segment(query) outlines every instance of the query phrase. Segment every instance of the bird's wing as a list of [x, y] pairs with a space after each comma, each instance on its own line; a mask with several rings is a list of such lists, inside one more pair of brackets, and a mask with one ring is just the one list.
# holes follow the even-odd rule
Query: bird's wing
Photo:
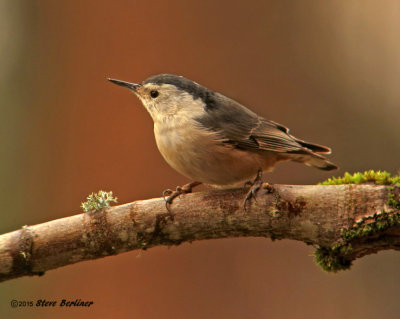
[[291, 136], [288, 132], [289, 130], [284, 126], [260, 117], [239, 103], [220, 94], [214, 92], [212, 107], [205, 107], [205, 115], [195, 119], [203, 128], [217, 133], [223, 143], [230, 144], [240, 149], [255, 150], [261, 150], [279, 152], [303, 153], [305, 149], [302, 143], [306, 143]]
[[263, 118], [259, 117], [257, 125], [249, 131], [249, 138], [255, 139], [258, 142], [260, 150], [265, 150], [279, 152], [296, 152], [303, 151], [303, 147], [290, 135], [288, 133], [288, 129], [271, 121], [267, 120]]

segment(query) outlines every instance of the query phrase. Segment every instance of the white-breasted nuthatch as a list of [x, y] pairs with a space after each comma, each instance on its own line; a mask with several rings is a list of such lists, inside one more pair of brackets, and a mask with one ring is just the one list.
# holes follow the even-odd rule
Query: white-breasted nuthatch
[[107, 79], [116, 84], [130, 89], [141, 101], [153, 119], [155, 139], [159, 150], [166, 161], [178, 172], [194, 181], [177, 190], [169, 193], [169, 204], [178, 194], [190, 192], [192, 187], [202, 183], [211, 185], [226, 186], [246, 181], [257, 175], [255, 182], [258, 186], [246, 195], [246, 200], [253, 197], [261, 184], [261, 171], [271, 171], [277, 162], [290, 160], [325, 170], [332, 170], [338, 168], [318, 153], [330, 154], [330, 149], [324, 146], [306, 142], [291, 135], [288, 129], [284, 126], [259, 116], [241, 104], [219, 93], [213, 91], [195, 82], [180, 76], [169, 74], [159, 74], [151, 77], [139, 84], [112, 79]]

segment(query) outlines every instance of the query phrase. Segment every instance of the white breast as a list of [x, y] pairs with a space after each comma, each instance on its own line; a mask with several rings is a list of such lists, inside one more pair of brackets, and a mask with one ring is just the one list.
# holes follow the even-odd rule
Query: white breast
[[195, 128], [193, 121], [182, 118], [177, 118], [175, 117], [173, 121], [161, 123], [155, 123], [154, 128], [155, 137], [158, 148], [160, 152], [168, 163], [170, 165], [176, 170], [182, 174], [194, 180], [199, 180], [201, 174], [199, 174], [202, 169], [200, 163], [205, 161], [208, 157], [209, 149], [216, 146], [213, 138], [212, 133], [203, 132], [199, 129]]
[[170, 121], [165, 121], [162, 123], [155, 123], [154, 130], [157, 145], [159, 150], [167, 162], [178, 172], [194, 181], [216, 185], [232, 185], [245, 180], [253, 179], [260, 168], [264, 170], [272, 168], [276, 161], [276, 155], [268, 152], [261, 153], [251, 152], [235, 149], [220, 142], [215, 132], [209, 132], [199, 128], [198, 123], [185, 117], [175, 117]]

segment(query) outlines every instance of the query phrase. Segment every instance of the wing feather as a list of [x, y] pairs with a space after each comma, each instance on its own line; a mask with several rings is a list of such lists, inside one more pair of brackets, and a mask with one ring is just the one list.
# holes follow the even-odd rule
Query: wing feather
[[218, 93], [213, 93], [213, 108], [209, 108], [205, 107], [205, 112], [203, 116], [195, 119], [203, 128], [217, 133], [223, 143], [231, 144], [238, 148], [252, 150], [280, 152], [295, 152], [304, 153], [305, 149], [294, 137], [288, 134], [289, 129], [284, 126], [274, 122], [264, 119], [237, 102], [226, 97]]

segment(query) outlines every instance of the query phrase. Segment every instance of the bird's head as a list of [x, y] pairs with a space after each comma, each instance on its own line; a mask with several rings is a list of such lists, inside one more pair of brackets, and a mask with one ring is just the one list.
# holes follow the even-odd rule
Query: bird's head
[[164, 121], [173, 116], [179, 115], [182, 116], [190, 116], [194, 117], [204, 111], [204, 109], [214, 92], [200, 85], [195, 82], [180, 76], [169, 74], [161, 74], [153, 76], [138, 84], [112, 79], [107, 79], [113, 83], [127, 88], [134, 92], [141, 101], [152, 117], [155, 122]]

